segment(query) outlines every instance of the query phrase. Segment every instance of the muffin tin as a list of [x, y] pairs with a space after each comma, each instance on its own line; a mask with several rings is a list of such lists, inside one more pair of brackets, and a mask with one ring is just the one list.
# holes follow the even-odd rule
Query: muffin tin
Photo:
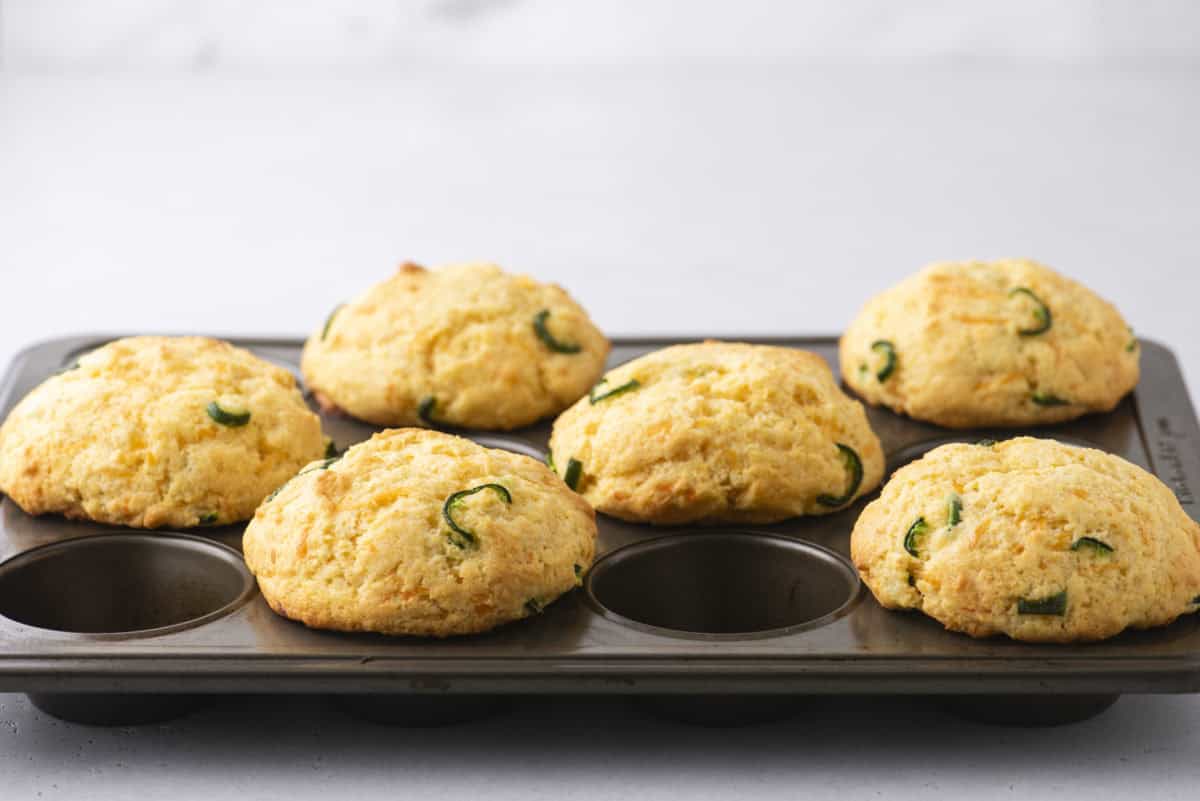
[[[947, 631], [921, 614], [884, 611], [865, 590], [847, 559], [852, 522], [874, 494], [835, 514], [767, 526], [655, 528], [599, 516], [598, 559], [582, 586], [533, 617], [479, 636], [432, 640], [310, 630], [271, 613], [239, 558], [241, 526], [147, 533], [27, 514], [0, 498], [0, 690], [26, 692], [51, 715], [96, 723], [134, 722], [176, 715], [213, 693], [328, 693], [366, 716], [427, 724], [461, 719], [492, 708], [506, 697], [554, 693], [637, 695], [674, 716], [720, 723], [774, 716], [800, 696], [816, 694], [925, 694], [953, 702], [963, 713], [1004, 722], [1044, 723], [1078, 719], [1104, 709], [1120, 694], [1200, 691], [1200, 614], [1160, 629], [1128, 632], [1103, 643], [1035, 646], [1000, 638], [976, 640]], [[1028, 431], [948, 431], [871, 407], [867, 410], [893, 470], [941, 443], [1030, 433], [1111, 451], [1155, 473], [1175, 491], [1187, 513], [1200, 519], [1200, 430], [1175, 358], [1162, 346], [1143, 340], [1141, 385], [1111, 413]], [[44, 378], [110, 337], [74, 337], [32, 346], [17, 357], [0, 384], [0, 417]], [[508, 434], [460, 432], [483, 444], [544, 457], [549, 422]], [[234, 339], [235, 343], [298, 373], [301, 340]], [[375, 428], [344, 417], [326, 416], [322, 423], [341, 449], [370, 436]], [[658, 348], [689, 339], [617, 339], [610, 357], [611, 367]], [[812, 350], [837, 367], [835, 337], [744, 340]]]

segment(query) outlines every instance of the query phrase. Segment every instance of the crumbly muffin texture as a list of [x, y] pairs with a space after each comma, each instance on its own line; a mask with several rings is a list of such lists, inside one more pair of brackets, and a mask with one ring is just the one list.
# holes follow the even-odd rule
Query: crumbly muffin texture
[[145, 337], [119, 339], [81, 357], [75, 365], [46, 380], [23, 399], [0, 427], [0, 489], [29, 514], [59, 513], [68, 517], [141, 528], [182, 528], [247, 520], [264, 497], [325, 449], [319, 417], [307, 407], [291, 373], [229, 343], [203, 337]]
[[947, 427], [1017, 426], [1062, 422], [1090, 412], [1110, 411], [1139, 381], [1139, 347], [1129, 327], [1116, 309], [1084, 286], [1031, 260], [1007, 260], [932, 264], [869, 301], [840, 340], [840, 358], [843, 381], [867, 402]]
[[662, 524], [777, 521], [794, 516], [835, 512], [878, 485], [885, 463], [880, 442], [870, 428], [862, 405], [841, 393], [827, 364], [816, 354], [788, 348], [713, 341], [669, 347], [635, 359], [610, 371], [594, 389], [555, 420], [550, 446], [555, 469], [599, 511], [627, 520]]
[[484, 447], [462, 438], [423, 429], [386, 430], [349, 449], [342, 457], [310, 464], [261, 507], [244, 533], [244, 555], [268, 603], [277, 613], [316, 628], [440, 637], [480, 632], [535, 613], [578, 584], [595, 556], [596, 524], [593, 510], [543, 464], [527, 456]]
[[584, 394], [601, 374], [611, 345], [582, 309], [562, 288], [508, 273], [491, 264], [465, 264], [431, 271], [407, 262], [397, 273], [337, 310], [311, 335], [304, 348], [302, 367], [305, 382], [322, 403], [374, 424], [388, 426], [446, 426], [502, 430], [524, 426], [560, 411]]
[[852, 531], [851, 556], [863, 580], [885, 608], [920, 610], [949, 628], [978, 638], [1002, 633], [1018, 640], [1046, 642], [1088, 641], [1111, 637], [1125, 629], [1161, 626], [1200, 608], [1200, 526], [1186, 515], [1172, 491], [1148, 472], [1114, 455], [1044, 439], [1021, 437], [994, 444], [944, 444], [894, 473], [878, 499], [867, 505]]

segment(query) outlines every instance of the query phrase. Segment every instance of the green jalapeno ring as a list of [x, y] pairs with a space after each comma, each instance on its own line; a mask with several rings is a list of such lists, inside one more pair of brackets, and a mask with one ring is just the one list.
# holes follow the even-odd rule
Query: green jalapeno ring
[[1061, 616], [1066, 613], [1067, 605], [1067, 593], [1065, 590], [1043, 598], [1033, 599], [1019, 598], [1017, 605], [1019, 615], [1046, 615]]
[[958, 525], [961, 521], [962, 503], [961, 498], [956, 494], [951, 493], [947, 499], [947, 528], [951, 529]]
[[1107, 555], [1112, 554], [1116, 549], [1101, 540], [1092, 537], [1084, 536], [1074, 541], [1071, 545], [1069, 550], [1078, 551], [1085, 549], [1091, 550], [1098, 555]]
[[206, 412], [213, 421], [221, 425], [229, 427], [242, 427], [249, 423], [251, 416], [251, 411], [244, 409], [226, 409], [215, 399], [206, 406]]
[[456, 492], [447, 497], [442, 508], [442, 514], [443, 518], [451, 530], [450, 542], [461, 549], [478, 544], [477, 534], [463, 527], [454, 520], [453, 515], [454, 510], [465, 498], [484, 490], [490, 489], [494, 491], [504, 503], [511, 504], [512, 496], [508, 489], [499, 483], [487, 483], [469, 489]]
[[286, 481], [269, 494], [264, 500], [263, 503], [269, 502], [279, 495], [286, 486], [295, 478], [309, 473], [327, 469], [333, 464], [341, 459], [344, 454], [338, 454], [338, 455], [326, 458], [309, 467], [301, 470], [294, 476]]
[[842, 443], [836, 443], [840, 457], [849, 476], [848, 486], [845, 492], [839, 496], [824, 494], [817, 496], [817, 502], [824, 506], [834, 508], [842, 506], [852, 500], [860, 487], [863, 477], [863, 466], [857, 453], [850, 447]]
[[557, 339], [549, 332], [546, 323], [550, 313], [550, 309], [542, 309], [533, 318], [533, 328], [539, 339], [553, 352], [565, 354], [573, 354], [578, 353], [583, 349], [579, 344], [561, 341]]
[[612, 398], [639, 388], [642, 385], [636, 379], [632, 379], [626, 383], [602, 393], [597, 394], [597, 390], [607, 382], [607, 378], [602, 378], [589, 392], [589, 401], [593, 405], [601, 401]]
[[1032, 402], [1039, 406], [1050, 407], [1070, 405], [1071, 401], [1049, 393], [1039, 390], [1035, 390], [1031, 395]]
[[897, 360], [894, 344], [887, 340], [877, 340], [870, 345], [872, 351], [883, 354], [885, 358], [885, 362], [882, 368], [876, 372], [876, 378], [881, 383], [887, 380], [893, 373], [895, 369]]
[[563, 478], [564, 482], [571, 490], [578, 491], [578, 486], [582, 476], [582, 462], [574, 458], [569, 458]]
[[1052, 327], [1052, 316], [1050, 310], [1040, 298], [1030, 289], [1026, 287], [1016, 287], [1009, 292], [1009, 298], [1021, 293], [1032, 299], [1036, 306], [1034, 310], [1034, 317], [1037, 323], [1037, 327], [1025, 329], [1018, 329], [1018, 334], [1022, 336], [1034, 336], [1044, 333]]
[[919, 540], [928, 530], [928, 524], [923, 516], [917, 518], [910, 526], [905, 535], [903, 542], [904, 549], [911, 555], [920, 558], [920, 545]]

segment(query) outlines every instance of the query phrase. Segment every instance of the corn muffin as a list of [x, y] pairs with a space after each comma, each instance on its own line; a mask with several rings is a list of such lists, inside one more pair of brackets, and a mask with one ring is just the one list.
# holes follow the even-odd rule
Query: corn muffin
[[978, 637], [1000, 634], [1025, 641], [1066, 642], [1104, 639], [1129, 628], [1159, 627], [1200, 608], [1200, 526], [1184, 512], [1174, 494], [1156, 477], [1115, 455], [1045, 439], [1022, 437], [996, 443], [943, 445], [895, 472], [878, 499], [867, 505], [852, 531], [851, 554], [863, 580], [886, 608], [920, 610], [952, 630]]
[[1085, 287], [1031, 260], [1010, 259], [990, 262], [937, 263], [927, 267], [868, 302], [840, 340], [840, 358], [843, 381], [865, 401], [946, 427], [1021, 426], [1062, 422], [1088, 413], [1110, 411], [1139, 381], [1139, 348], [1130, 328], [1115, 308]]
[[663, 524], [738, 522], [766, 523], [800, 515], [826, 514], [843, 508], [879, 484], [884, 462], [881, 445], [868, 423], [862, 405], [841, 393], [827, 364], [818, 355], [790, 348], [713, 341], [667, 347], [619, 366], [555, 421], [549, 448], [556, 471], [599, 511], [627, 520]]
[[319, 418], [307, 407], [291, 373], [226, 342], [200, 337], [146, 337], [119, 339], [81, 357], [74, 365], [43, 382], [17, 405], [0, 428], [0, 489], [29, 514], [57, 513], [73, 518], [141, 528], [184, 527], [230, 523], [248, 519], [265, 496], [326, 449]]
[[561, 288], [510, 274], [491, 264], [466, 264], [432, 271], [407, 262], [391, 277], [335, 311], [307, 340], [301, 361], [305, 382], [322, 404], [379, 426], [440, 426], [502, 430], [524, 426], [561, 411], [585, 393], [601, 374], [611, 345], [578, 304]]
[[260, 507], [244, 534], [244, 557], [269, 605], [279, 614], [315, 628], [439, 637], [480, 632], [536, 613], [578, 584], [594, 558], [597, 529], [593, 510], [540, 462], [528, 456], [484, 447], [462, 438], [430, 430], [410, 428], [384, 431], [348, 449], [344, 455], [310, 464]]

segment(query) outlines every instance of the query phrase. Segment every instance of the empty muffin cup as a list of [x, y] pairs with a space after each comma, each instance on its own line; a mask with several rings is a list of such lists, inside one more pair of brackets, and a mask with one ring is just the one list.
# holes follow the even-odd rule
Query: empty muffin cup
[[589, 601], [606, 617], [642, 629], [671, 635], [707, 639], [737, 639], [776, 636], [826, 625], [846, 612], [859, 595], [860, 582], [852, 567], [841, 556], [814, 544], [770, 534], [734, 531], [678, 534], [632, 544], [609, 553], [593, 566], [585, 585]]
[[237, 551], [200, 537], [176, 534], [117, 533], [69, 539], [27, 551], [0, 564], [0, 615], [27, 626], [81, 635], [129, 637], [158, 635], [201, 624], [229, 613], [246, 601], [255, 590], [255, 583]]

